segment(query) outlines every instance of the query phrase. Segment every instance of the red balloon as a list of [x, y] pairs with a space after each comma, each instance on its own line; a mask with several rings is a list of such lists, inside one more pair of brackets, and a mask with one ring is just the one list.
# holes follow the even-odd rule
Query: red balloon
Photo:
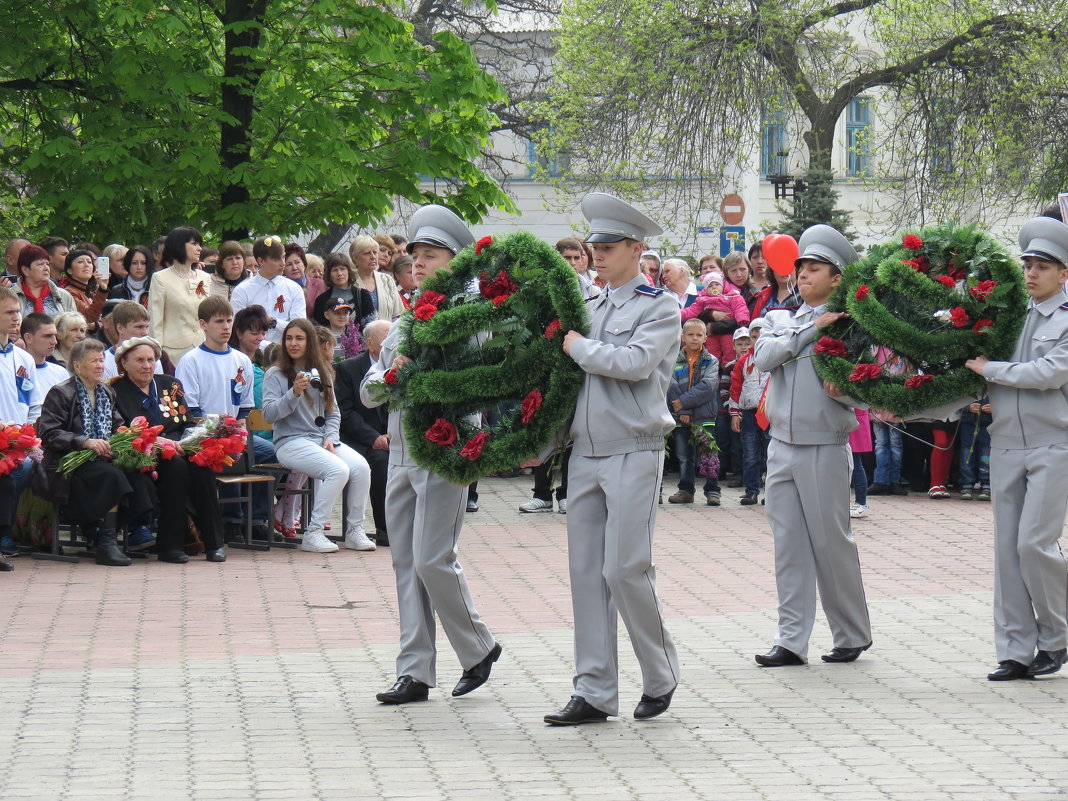
[[776, 274], [785, 276], [795, 273], [795, 262], [799, 255], [798, 243], [791, 236], [782, 234], [771, 234], [762, 240], [762, 252], [765, 260]]

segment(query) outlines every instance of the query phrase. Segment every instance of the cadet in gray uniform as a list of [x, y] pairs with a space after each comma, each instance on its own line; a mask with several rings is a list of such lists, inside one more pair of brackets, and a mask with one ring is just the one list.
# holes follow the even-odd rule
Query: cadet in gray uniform
[[[378, 701], [392, 705], [428, 699], [428, 688], [436, 684], [435, 610], [464, 671], [452, 694], [460, 697], [485, 683], [502, 650], [475, 609], [462, 567], [457, 560], [457, 545], [467, 504], [467, 486], [454, 484], [418, 466], [407, 453], [401, 412], [391, 412], [388, 419], [389, 463], [385, 507], [397, 587], [400, 624], [400, 653], [397, 659], [397, 680], [393, 687], [377, 695]], [[413, 254], [413, 278], [417, 288], [438, 269], [445, 269], [454, 255], [475, 239], [460, 218], [442, 206], [424, 206], [413, 215], [408, 230], [408, 252]], [[372, 365], [361, 385], [361, 398], [367, 407], [380, 405], [371, 387], [382, 382], [386, 371], [411, 360], [398, 354], [398, 322], [394, 322], [383, 344], [379, 360]]]
[[618, 710], [617, 613], [623, 617], [643, 674], [643, 695], [633, 714], [639, 719], [655, 717], [667, 709], [680, 677], [676, 649], [663, 621], [651, 553], [663, 464], [664, 437], [674, 427], [666, 406], [666, 393], [680, 340], [680, 315], [677, 302], [662, 290], [649, 287], [638, 267], [645, 237], [662, 231], [646, 216], [614, 197], [596, 192], [584, 198], [580, 207], [592, 226], [586, 241], [592, 244], [598, 274], [608, 282], [608, 290], [589, 301], [591, 328], [587, 338], [572, 330], [565, 336], [564, 349], [586, 373], [570, 434], [574, 444], [569, 467], [567, 530], [575, 629], [576, 672], [572, 699], [561, 711], [544, 716], [547, 724], [566, 725], [603, 721]]
[[871, 645], [871, 634], [857, 549], [850, 529], [849, 492], [852, 463], [847, 437], [858, 425], [853, 409], [837, 388], [821, 381], [810, 358], [819, 330], [846, 315], [822, 312], [846, 265], [859, 257], [843, 235], [824, 224], [806, 229], [799, 242], [798, 287], [804, 303], [795, 311], [769, 311], [752, 359], [759, 370], [772, 373], [766, 389], [765, 411], [770, 422], [766, 485], [766, 509], [774, 540], [779, 612], [778, 634], [770, 651], [755, 657], [758, 664], [768, 667], [804, 664], [815, 618], [817, 587], [832, 633], [833, 649], [821, 658], [828, 662], [852, 662]]
[[1068, 565], [1059, 545], [1068, 504], [1068, 300], [1062, 288], [1068, 274], [1068, 225], [1044, 216], [1025, 223], [1019, 236], [1027, 288], [1031, 301], [1024, 327], [1010, 361], [989, 361], [985, 356], [967, 361], [966, 366], [986, 378], [992, 411], [990, 473], [995, 519], [995, 576], [994, 619], [996, 655], [1000, 666], [987, 676], [992, 682], [1056, 673], [1068, 658], [1068, 592]]

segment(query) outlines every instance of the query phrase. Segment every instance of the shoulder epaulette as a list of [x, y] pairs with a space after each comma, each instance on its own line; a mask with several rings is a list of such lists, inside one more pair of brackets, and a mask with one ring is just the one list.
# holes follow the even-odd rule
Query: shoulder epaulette
[[666, 291], [662, 288], [654, 287], [646, 285], [635, 286], [634, 291], [637, 293], [653, 297], [658, 297]]
[[1068, 302], [1066, 302], [1058, 307], [1059, 309], [1064, 310], [1068, 310]]

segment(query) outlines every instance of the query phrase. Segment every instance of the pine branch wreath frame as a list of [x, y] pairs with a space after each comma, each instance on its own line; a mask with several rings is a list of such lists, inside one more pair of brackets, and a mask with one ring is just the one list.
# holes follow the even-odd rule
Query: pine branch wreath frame
[[[860, 261], [848, 266], [826, 309], [851, 315], [824, 329], [815, 349], [815, 367], [820, 376], [856, 399], [905, 418], [960, 398], [982, 396], [986, 384], [982, 377], [963, 366], [966, 360], [983, 354], [993, 360], [1010, 359], [1024, 322], [1028, 300], [1020, 266], [996, 240], [973, 226], [963, 227], [950, 224], [930, 227], [903, 237], [902, 242], [877, 245]], [[875, 349], [880, 345], [905, 358], [915, 369], [915, 375], [890, 375], [876, 359]]]
[[[410, 454], [420, 466], [458, 484], [468, 484], [488, 474], [512, 468], [539, 453], [571, 419], [584, 377], [582, 369], [562, 351], [563, 336], [571, 329], [587, 334], [590, 320], [573, 268], [549, 245], [525, 231], [497, 239], [487, 237], [464, 249], [450, 263], [450, 270], [440, 270], [424, 282], [413, 309], [401, 318], [399, 352], [414, 361], [385, 376], [390, 409], [404, 409], [403, 423]], [[472, 417], [483, 420], [496, 413], [497, 423], [474, 425]]]

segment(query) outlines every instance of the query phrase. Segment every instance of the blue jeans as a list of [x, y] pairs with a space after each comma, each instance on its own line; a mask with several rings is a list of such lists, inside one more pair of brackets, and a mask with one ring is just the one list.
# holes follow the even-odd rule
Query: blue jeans
[[852, 480], [853, 487], [855, 494], [855, 503], [859, 505], [866, 505], [868, 485], [868, 478], [866, 469], [859, 454], [855, 453], [853, 455], [854, 464]]
[[[673, 434], [673, 441], [677, 458], [679, 462], [680, 476], [678, 488], [681, 492], [695, 494], [696, 469], [696, 448], [690, 440], [691, 428], [687, 425], [680, 425], [675, 428]], [[703, 490], [705, 494], [719, 491], [718, 479], [706, 477]]]
[[987, 425], [977, 426], [974, 421], [970, 422], [962, 420], [960, 427], [960, 485], [962, 489], [972, 489], [977, 481], [983, 489], [990, 489], [989, 465], [990, 455], [990, 440]]
[[901, 431], [897, 428], [877, 420], [873, 420], [874, 443], [876, 465], [873, 478], [873, 484], [892, 486], [900, 483], [903, 448]]
[[768, 440], [767, 432], [759, 426], [756, 420], [756, 410], [742, 410], [741, 436], [742, 450], [742, 477], [746, 495], [758, 495], [760, 488], [760, 479], [766, 463]]

